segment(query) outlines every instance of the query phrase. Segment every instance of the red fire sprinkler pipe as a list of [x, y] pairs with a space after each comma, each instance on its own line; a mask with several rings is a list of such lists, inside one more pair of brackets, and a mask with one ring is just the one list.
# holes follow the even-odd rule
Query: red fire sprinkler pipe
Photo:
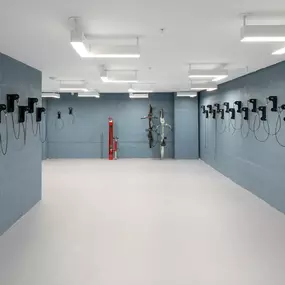
[[113, 123], [113, 119], [111, 118], [109, 118], [109, 160], [113, 160], [113, 154], [114, 156], [113, 149], [113, 142], [114, 138], [113, 134], [114, 132]]

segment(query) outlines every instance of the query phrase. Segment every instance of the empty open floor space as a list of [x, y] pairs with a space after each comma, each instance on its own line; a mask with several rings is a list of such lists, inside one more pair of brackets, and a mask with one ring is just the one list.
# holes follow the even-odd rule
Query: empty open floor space
[[142, 285], [160, 285], [187, 284], [252, 285], [285, 284], [285, 216], [267, 204], [200, 161], [148, 160], [131, 159], [114, 161], [100, 160], [48, 160], [43, 163], [43, 200], [36, 206], [0, 238], [0, 284], [7, 285]]

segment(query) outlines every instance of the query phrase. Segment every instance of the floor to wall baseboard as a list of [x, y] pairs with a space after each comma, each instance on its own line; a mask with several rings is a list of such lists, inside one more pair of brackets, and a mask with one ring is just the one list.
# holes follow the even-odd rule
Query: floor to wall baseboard
[[99, 160], [47, 160], [43, 162], [43, 200], [0, 238], [0, 284], [7, 285], [139, 285], [199, 285], [217, 284], [222, 285], [285, 285], [285, 216], [261, 200], [198, 160], [189, 161], [137, 159], [111, 161]]

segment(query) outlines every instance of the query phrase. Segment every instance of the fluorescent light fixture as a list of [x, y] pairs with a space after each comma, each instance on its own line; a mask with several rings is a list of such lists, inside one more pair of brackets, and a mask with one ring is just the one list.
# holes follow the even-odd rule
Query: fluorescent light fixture
[[114, 79], [110, 79], [107, 77], [101, 77], [102, 81], [105, 83], [136, 83], [139, 81], [137, 80], [118, 80], [120, 79], [116, 80]]
[[285, 54], [285, 47], [283, 48], [282, 48], [273, 52], [272, 55], [281, 55]]
[[212, 83], [203, 84], [201, 83], [197, 84], [199, 83], [193, 83], [192, 82], [190, 90], [191, 89], [193, 91], [201, 91], [205, 90], [209, 91], [213, 91], [217, 89], [217, 85]]
[[140, 94], [130, 93], [129, 96], [129, 98], [136, 99], [144, 99], [149, 97], [149, 95], [148, 94], [138, 93]]
[[213, 88], [208, 88], [207, 91], [210, 92], [217, 90], [217, 87]]
[[84, 58], [93, 57], [88, 48], [85, 44], [85, 38], [83, 32], [80, 30], [74, 30], [72, 31], [71, 32], [71, 38], [70, 42], [75, 51], [82, 57]]
[[88, 50], [83, 42], [71, 42], [71, 44], [74, 49], [80, 56], [80, 57], [85, 58], [90, 58], [94, 56], [88, 51]]
[[188, 97], [193, 98], [197, 96], [197, 92], [177, 92], [177, 97]]
[[90, 91], [86, 88], [82, 88], [72, 87], [62, 87], [61, 86], [60, 91], [69, 92], [74, 92], [79, 91], [86, 92]]
[[285, 25], [246, 25], [241, 28], [241, 42], [285, 42]]
[[126, 46], [122, 45], [120, 46], [105, 46], [95, 47], [91, 49], [91, 52], [95, 58], [140, 58], [139, 46], [135, 45], [131, 46]]
[[208, 79], [212, 79], [212, 81], [218, 81], [228, 77], [227, 71], [223, 69], [205, 70], [190, 69], [189, 72], [189, 78], [192, 79], [197, 79], [201, 78], [201, 79], [205, 78]]
[[72, 31], [71, 34], [71, 44], [75, 51], [83, 58], [139, 58], [140, 56], [139, 49], [137, 45], [131, 46], [117, 46], [95, 47], [91, 49], [90, 50], [90, 46], [86, 45], [85, 42], [86, 41], [83, 33], [78, 31]]
[[87, 92], [89, 91], [86, 85], [85, 81], [80, 81], [82, 82], [75, 81], [73, 82], [69, 80], [70, 81], [64, 82], [66, 81], [60, 81], [60, 88], [59, 90], [63, 92]]
[[151, 93], [154, 91], [152, 90], [136, 90], [132, 88], [129, 88], [128, 92], [131, 93]]
[[59, 99], [60, 98], [60, 94], [56, 93], [52, 93], [46, 92], [41, 94], [43, 95], [40, 97], [45, 98], [54, 98]]
[[228, 77], [228, 75], [221, 75], [223, 76], [219, 76], [213, 79], [212, 81], [215, 82], [220, 81]]
[[133, 70], [105, 70], [104, 68], [101, 72], [100, 76], [102, 81], [105, 83], [138, 83], [137, 76], [137, 72]]
[[85, 92], [83, 93], [78, 93], [78, 97], [91, 98], [100, 98], [100, 94], [97, 92]]
[[101, 53], [99, 54], [94, 54], [94, 56], [92, 57], [99, 58], [140, 58], [140, 54], [111, 54], [105, 53]]

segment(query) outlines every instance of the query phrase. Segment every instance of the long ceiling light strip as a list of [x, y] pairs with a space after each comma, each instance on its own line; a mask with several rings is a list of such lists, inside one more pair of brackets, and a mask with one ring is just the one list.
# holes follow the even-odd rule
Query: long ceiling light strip
[[58, 90], [65, 92], [73, 92], [78, 91], [86, 92], [90, 91], [86, 88], [69, 87], [60, 87], [60, 89]]
[[279, 49], [273, 52], [272, 55], [281, 55], [285, 54], [285, 47], [280, 49]]
[[89, 93], [78, 93], [78, 97], [87, 98], [100, 98], [100, 94], [97, 92], [91, 92]]
[[267, 42], [285, 42], [285, 25], [246, 25], [241, 28], [241, 42], [256, 43]]
[[133, 45], [129, 46], [125, 45], [111, 46], [103, 46], [91, 48], [90, 47], [81, 28], [77, 24], [75, 20], [74, 24], [75, 26], [71, 33], [71, 37], [70, 42], [75, 51], [83, 58], [140, 58], [140, 55], [138, 41], [137, 39], [137, 45]]
[[128, 92], [131, 93], [151, 93], [154, 91], [152, 90], [144, 90], [136, 89], [138, 90], [131, 88], [129, 88]]
[[191, 69], [190, 68], [188, 77], [191, 79], [200, 79], [198, 78], [205, 79], [212, 79], [212, 81], [219, 81], [224, 79], [228, 77], [227, 71], [223, 69], [207, 70]]
[[179, 97], [188, 97], [192, 98], [197, 97], [197, 92], [177, 92], [176, 96]]
[[212, 83], [208, 83], [204, 84], [200, 83], [191, 83], [190, 86], [190, 90], [195, 91], [201, 91], [206, 90], [210, 92], [216, 90], [218, 89], [216, 88], [218, 88], [216, 84]]
[[149, 94], [139, 93], [138, 94], [134, 93], [129, 93], [129, 98], [134, 99], [145, 99], [149, 97]]
[[107, 77], [101, 77], [102, 81], [105, 83], [119, 83], [117, 84], [123, 83], [121, 84], [126, 83], [138, 83], [138, 80], [120, 80], [110, 79]]
[[[119, 83], [117, 84], [124, 83], [138, 83], [137, 75], [137, 71], [130, 71], [126, 70], [122, 71], [111, 71], [113, 70], [108, 71], [104, 69], [103, 69], [100, 74], [101, 80], [105, 83]], [[125, 73], [130, 73], [128, 74]]]
[[88, 92], [89, 90], [86, 85], [86, 82], [84, 81], [80, 81], [76, 80], [72, 81], [73, 80], [69, 80], [65, 81], [64, 80], [60, 81], [60, 86], [59, 90], [63, 92]]
[[43, 93], [42, 93], [41, 97], [44, 98], [53, 98], [60, 99], [60, 94], [56, 93], [53, 93], [45, 92]]

